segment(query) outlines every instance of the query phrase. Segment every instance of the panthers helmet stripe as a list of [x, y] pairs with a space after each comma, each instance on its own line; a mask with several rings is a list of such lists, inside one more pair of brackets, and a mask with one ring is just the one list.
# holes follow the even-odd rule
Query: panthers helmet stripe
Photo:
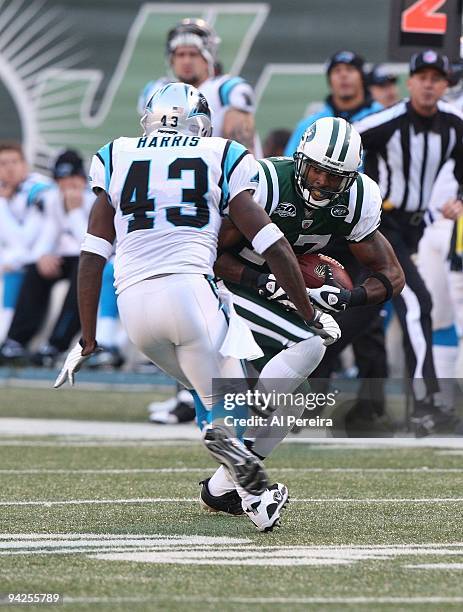
[[343, 144], [338, 159], [341, 162], [345, 160], [349, 146], [350, 142], [350, 138], [352, 130], [352, 127], [350, 123], [347, 123], [346, 127], [346, 131]]
[[330, 140], [326, 153], [326, 157], [331, 157], [333, 154], [334, 149], [337, 141], [339, 130], [340, 122], [338, 118], [333, 119], [333, 124], [332, 131]]

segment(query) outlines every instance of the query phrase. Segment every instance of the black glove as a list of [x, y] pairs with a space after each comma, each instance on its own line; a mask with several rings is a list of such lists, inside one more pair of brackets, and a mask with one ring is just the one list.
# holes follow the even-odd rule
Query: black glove
[[284, 289], [278, 284], [273, 274], [260, 274], [256, 281], [256, 285], [259, 295], [271, 301], [274, 301], [280, 304], [289, 310], [296, 310], [295, 306], [290, 300]]

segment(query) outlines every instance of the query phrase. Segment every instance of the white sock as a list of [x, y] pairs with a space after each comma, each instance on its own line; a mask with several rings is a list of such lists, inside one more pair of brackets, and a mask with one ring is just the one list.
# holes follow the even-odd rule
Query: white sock
[[247, 508], [249, 508], [252, 504], [261, 499], [261, 495], [255, 495], [251, 494], [245, 490], [240, 486], [236, 483], [235, 486], [236, 490]]
[[259, 500], [261, 496], [251, 494], [233, 481], [228, 470], [222, 465], [221, 465], [211, 478], [208, 484], [208, 488], [211, 495], [216, 496], [220, 496], [236, 489], [236, 490], [241, 498], [245, 503], [246, 507], [250, 507], [254, 503]]
[[229, 472], [222, 464], [216, 471], [211, 478], [208, 483], [208, 489], [211, 495], [216, 496], [220, 496], [225, 494], [235, 489], [235, 484]]

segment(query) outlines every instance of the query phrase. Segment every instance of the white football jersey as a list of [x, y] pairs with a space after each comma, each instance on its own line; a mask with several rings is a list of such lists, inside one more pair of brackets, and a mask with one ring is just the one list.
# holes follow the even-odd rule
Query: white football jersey
[[[226, 111], [232, 108], [254, 114], [255, 110], [254, 92], [251, 86], [245, 80], [240, 77], [233, 77], [229, 75], [222, 75], [215, 77], [209, 78], [198, 87], [199, 91], [204, 95], [210, 107], [212, 116], [213, 136], [222, 136], [223, 132], [223, 124]], [[144, 88], [139, 97], [137, 108], [140, 115], [142, 115], [149, 100], [155, 91], [172, 80], [164, 77], [154, 81], [150, 81]]]
[[258, 172], [255, 159], [243, 146], [235, 142], [216, 137], [204, 138], [155, 132], [149, 136], [134, 138], [120, 138], [103, 146], [93, 158], [90, 173], [91, 186], [101, 188], [106, 191], [115, 210], [114, 222], [116, 233], [115, 286], [118, 293], [137, 282], [159, 274], [186, 273], [211, 274], [216, 255], [217, 240], [222, 215], [227, 211], [229, 201], [242, 191], [257, 188]]

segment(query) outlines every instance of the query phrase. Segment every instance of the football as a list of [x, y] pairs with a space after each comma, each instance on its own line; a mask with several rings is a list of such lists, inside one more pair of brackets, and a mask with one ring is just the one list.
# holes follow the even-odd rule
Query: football
[[344, 288], [350, 290], [354, 287], [352, 281], [349, 275], [342, 265], [336, 260], [330, 257], [321, 254], [313, 253], [298, 256], [299, 265], [307, 288], [320, 288], [324, 283], [326, 271], [326, 266], [330, 267], [334, 278], [337, 283]]

